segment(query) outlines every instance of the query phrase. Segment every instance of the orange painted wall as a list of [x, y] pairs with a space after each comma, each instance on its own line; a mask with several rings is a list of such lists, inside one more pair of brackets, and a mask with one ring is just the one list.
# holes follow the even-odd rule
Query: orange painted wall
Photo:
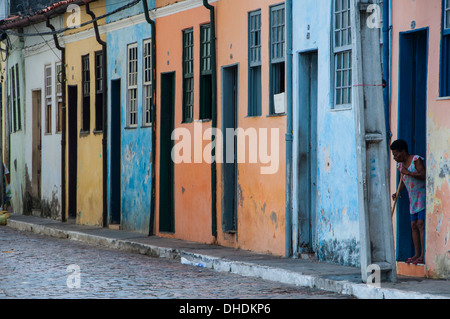
[[[218, 56], [217, 61], [218, 69], [218, 87], [221, 88], [221, 67], [229, 65], [238, 64], [239, 70], [239, 77], [238, 126], [245, 130], [252, 128], [267, 128], [269, 133], [271, 128], [279, 129], [279, 153], [278, 157], [279, 165], [277, 173], [272, 175], [262, 175], [260, 171], [262, 164], [239, 164], [238, 169], [239, 202], [238, 209], [238, 228], [236, 237], [223, 234], [220, 227], [218, 242], [227, 245], [234, 245], [240, 248], [279, 255], [284, 255], [285, 243], [285, 151], [286, 116], [268, 116], [269, 110], [269, 7], [283, 2], [278, 1], [256, 0], [227, 0], [216, 3], [217, 13], [217, 26]], [[261, 9], [262, 25], [261, 29], [262, 59], [261, 73], [262, 91], [262, 115], [258, 117], [247, 117], [248, 91], [248, 12]], [[221, 127], [222, 118], [219, 110], [218, 119], [218, 126]], [[218, 106], [221, 110], [221, 95], [219, 94]], [[221, 176], [221, 167], [218, 165], [218, 176]], [[218, 194], [222, 193], [220, 185], [218, 185]]]
[[[209, 164], [176, 164], [175, 169], [175, 234], [160, 233], [158, 229], [159, 221], [159, 185], [156, 189], [156, 217], [155, 228], [157, 235], [209, 243], [216, 242], [221, 245], [262, 252], [283, 255], [285, 247], [285, 150], [286, 116], [267, 116], [269, 112], [269, 6], [281, 2], [256, 0], [227, 0], [212, 3], [216, 8], [216, 16], [218, 112], [217, 126], [221, 129], [221, 74], [223, 66], [238, 65], [239, 71], [239, 105], [238, 126], [243, 129], [256, 128], [278, 129], [279, 164], [278, 171], [272, 175], [261, 175], [260, 169], [268, 164], [238, 164], [238, 215], [237, 232], [233, 234], [223, 232], [221, 205], [222, 196], [221, 179], [221, 165], [217, 163], [217, 239], [211, 235], [211, 170]], [[210, 22], [209, 11], [203, 6], [156, 19], [157, 41], [157, 76], [160, 81], [160, 73], [176, 71], [175, 128], [182, 127], [189, 129], [193, 137], [195, 124], [202, 123], [203, 130], [211, 127], [211, 121], [199, 122], [199, 59], [200, 25]], [[248, 12], [261, 8], [262, 19], [262, 117], [247, 117], [248, 48]], [[194, 73], [195, 86], [194, 103], [194, 122], [189, 124], [181, 124], [182, 118], [182, 29], [194, 28], [194, 52], [195, 56]], [[158, 85], [157, 109], [159, 122], [161, 109], [160, 100], [160, 86]], [[158, 186], [159, 176], [159, 156], [156, 158], [156, 180]], [[159, 128], [158, 124], [157, 145], [157, 155], [160, 151]]]
[[[199, 70], [199, 59], [200, 25], [209, 22], [209, 11], [202, 6], [197, 8], [156, 19], [157, 59], [157, 80], [161, 80], [161, 73], [176, 72], [175, 95], [175, 128], [187, 128], [191, 133], [194, 137], [194, 124], [198, 123], [199, 113], [199, 92], [198, 88]], [[175, 207], [175, 234], [159, 233], [159, 184], [160, 174], [159, 169], [160, 140], [161, 98], [161, 85], [157, 86], [157, 115], [158, 125], [156, 150], [158, 154], [156, 158], [156, 186], [155, 227], [158, 235], [205, 243], [214, 243], [214, 238], [211, 234], [211, 172], [210, 165], [206, 163], [194, 164], [177, 164], [174, 169], [175, 181], [174, 189]], [[194, 122], [182, 125], [182, 70], [182, 31], [192, 27], [194, 31], [194, 52], [195, 56], [194, 65]], [[203, 130], [211, 126], [211, 121], [202, 123]]]
[[[398, 106], [399, 52], [399, 32], [411, 30], [411, 21], [416, 21], [416, 29], [429, 27], [428, 62], [427, 107], [427, 160], [426, 164], [427, 174], [427, 201], [425, 274], [430, 277], [449, 278], [450, 272], [450, 180], [449, 163], [450, 141], [450, 98], [439, 98], [439, 79], [441, 36], [441, 1], [417, 0], [395, 0], [393, 4], [392, 80], [391, 119], [391, 128], [394, 141], [397, 137]], [[395, 193], [396, 183], [396, 177], [395, 162], [391, 160], [391, 193]]]

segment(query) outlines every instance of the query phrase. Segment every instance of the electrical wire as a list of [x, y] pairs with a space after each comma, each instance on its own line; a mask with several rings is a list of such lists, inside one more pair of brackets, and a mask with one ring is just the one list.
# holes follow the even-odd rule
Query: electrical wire
[[67, 27], [59, 30], [43, 32], [33, 33], [21, 33], [9, 30], [5, 31], [9, 35], [19, 36], [21, 37], [28, 36], [36, 36], [53, 35], [65, 32], [71, 30], [79, 28], [87, 25], [117, 13], [132, 7], [138, 4], [141, 0], [135, 0], [131, 2], [108, 13], [99, 16], [94, 19], [91, 20], [74, 27]]

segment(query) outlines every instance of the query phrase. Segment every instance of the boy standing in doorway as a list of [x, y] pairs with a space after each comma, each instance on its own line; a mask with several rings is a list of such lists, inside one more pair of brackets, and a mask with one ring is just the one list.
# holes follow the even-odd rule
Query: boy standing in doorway
[[[403, 140], [397, 140], [391, 144], [391, 149], [394, 159], [397, 163], [397, 168], [401, 174], [402, 178], [400, 188], [400, 192], [405, 186], [408, 191], [410, 205], [409, 205], [411, 220], [411, 228], [413, 241], [414, 245], [415, 255], [407, 260], [406, 263], [419, 264], [423, 264], [425, 223], [425, 201], [426, 197], [425, 180], [425, 166], [423, 162], [423, 158], [418, 155], [412, 155], [408, 153], [408, 144]], [[392, 199], [397, 201], [396, 194], [392, 194]]]
[[[409, 155], [407, 143], [403, 140], [400, 139], [393, 142], [390, 148], [395, 161], [397, 162], [397, 167], [401, 174], [402, 178], [400, 188], [401, 191], [405, 186], [407, 189], [410, 201], [410, 210], [412, 235], [415, 251], [415, 255], [406, 261], [407, 263], [420, 264], [424, 264], [424, 242], [425, 208], [426, 210], [425, 168], [423, 158], [417, 155]], [[395, 193], [392, 197], [394, 201], [397, 200]]]

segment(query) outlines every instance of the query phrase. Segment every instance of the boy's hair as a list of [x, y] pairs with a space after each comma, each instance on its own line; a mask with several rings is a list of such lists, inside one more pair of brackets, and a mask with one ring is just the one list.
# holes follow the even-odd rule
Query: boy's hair
[[401, 151], [404, 150], [407, 152], [408, 152], [408, 146], [407, 142], [401, 139], [398, 139], [391, 144], [390, 149], [393, 150]]

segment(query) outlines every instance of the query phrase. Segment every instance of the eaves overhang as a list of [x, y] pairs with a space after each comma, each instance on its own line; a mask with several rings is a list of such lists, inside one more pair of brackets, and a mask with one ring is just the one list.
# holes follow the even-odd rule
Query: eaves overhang
[[61, 14], [66, 12], [69, 5], [84, 5], [95, 1], [97, 0], [67, 0], [63, 1], [60, 1], [51, 5], [44, 9], [42, 9], [31, 14], [11, 16], [7, 18], [0, 21], [0, 30], [6, 30], [22, 28], [33, 24], [45, 21], [53, 16]]

